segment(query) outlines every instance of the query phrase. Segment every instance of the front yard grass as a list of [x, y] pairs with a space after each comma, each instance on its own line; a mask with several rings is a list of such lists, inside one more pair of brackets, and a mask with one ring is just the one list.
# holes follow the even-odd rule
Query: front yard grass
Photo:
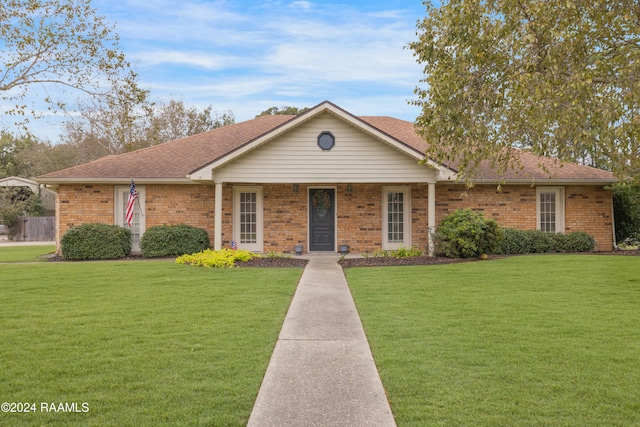
[[633, 426], [640, 424], [640, 257], [589, 255], [544, 255], [515, 257], [493, 261], [450, 265], [414, 267], [354, 268], [345, 271], [382, 379], [399, 426]]
[[[110, 425], [127, 426], [152, 425], [246, 425], [283, 321], [302, 269], [241, 269], [215, 270], [181, 266], [165, 261], [4, 264], [0, 268], [0, 402], [33, 402], [38, 405], [36, 413], [0, 413], [0, 425]], [[76, 403], [79, 411], [83, 402], [88, 404], [88, 412], [69, 413], [41, 412], [41, 403]]]
[[42, 255], [53, 254], [55, 251], [55, 245], [35, 245], [31, 246], [0, 246], [0, 263], [27, 262], [42, 262], [47, 260], [43, 258]]

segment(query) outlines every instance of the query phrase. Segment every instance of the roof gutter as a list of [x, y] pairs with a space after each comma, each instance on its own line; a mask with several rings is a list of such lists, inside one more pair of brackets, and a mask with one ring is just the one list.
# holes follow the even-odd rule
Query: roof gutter
[[137, 177], [122, 178], [53, 178], [39, 177], [34, 180], [40, 184], [51, 185], [77, 184], [81, 185], [94, 184], [121, 185], [130, 185], [132, 178], [136, 184], [165, 184], [198, 185], [198, 182], [186, 178], [151, 178]]
[[[483, 184], [508, 185], [528, 185], [532, 186], [553, 185], [579, 185], [602, 186], [610, 185], [619, 181], [612, 179], [557, 179], [553, 178], [541, 179], [528, 178], [508, 179], [499, 179], [493, 178], [491, 179], [473, 179], [472, 182], [474, 185]], [[445, 181], [437, 181], [440, 183], [462, 184], [465, 182]]]

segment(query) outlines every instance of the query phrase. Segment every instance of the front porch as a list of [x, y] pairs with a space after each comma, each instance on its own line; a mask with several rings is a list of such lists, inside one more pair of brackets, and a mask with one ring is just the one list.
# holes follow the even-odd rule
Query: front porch
[[[302, 246], [304, 253], [326, 252], [337, 253], [340, 245], [348, 245], [351, 253], [366, 253], [415, 246], [428, 250], [432, 247], [429, 230], [435, 229], [435, 184], [419, 183], [400, 185], [394, 183], [280, 184], [242, 184], [217, 183], [215, 187], [214, 228], [213, 248], [231, 247], [234, 241], [238, 248], [261, 252], [295, 253], [295, 246]], [[318, 218], [314, 213], [318, 208], [312, 196], [321, 189], [331, 196], [328, 211], [322, 213], [325, 221], [321, 230], [314, 226]], [[317, 236], [322, 235], [323, 245], [318, 246]]]

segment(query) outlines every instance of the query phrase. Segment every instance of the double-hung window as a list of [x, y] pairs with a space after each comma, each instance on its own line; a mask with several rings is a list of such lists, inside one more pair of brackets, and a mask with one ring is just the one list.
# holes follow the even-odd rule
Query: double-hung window
[[560, 187], [538, 187], [536, 191], [537, 213], [537, 229], [543, 231], [553, 233], [564, 233], [564, 188]]
[[410, 214], [411, 210], [410, 201], [410, 187], [383, 187], [383, 249], [390, 250], [411, 246], [411, 241]]

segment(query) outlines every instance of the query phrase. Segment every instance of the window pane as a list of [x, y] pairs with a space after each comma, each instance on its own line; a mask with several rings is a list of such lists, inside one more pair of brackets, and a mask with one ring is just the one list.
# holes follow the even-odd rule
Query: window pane
[[387, 227], [388, 233], [387, 240], [391, 243], [403, 242], [404, 238], [403, 227], [404, 213], [404, 193], [400, 192], [389, 192], [387, 198], [387, 208], [388, 212], [387, 219], [388, 222]]
[[547, 232], [556, 232], [556, 192], [547, 192], [545, 193], [540, 193], [540, 204], [539, 208], [540, 222], [540, 230]]
[[257, 228], [257, 193], [254, 192], [250, 193], [240, 193], [240, 243], [256, 243], [257, 236], [256, 232]]

